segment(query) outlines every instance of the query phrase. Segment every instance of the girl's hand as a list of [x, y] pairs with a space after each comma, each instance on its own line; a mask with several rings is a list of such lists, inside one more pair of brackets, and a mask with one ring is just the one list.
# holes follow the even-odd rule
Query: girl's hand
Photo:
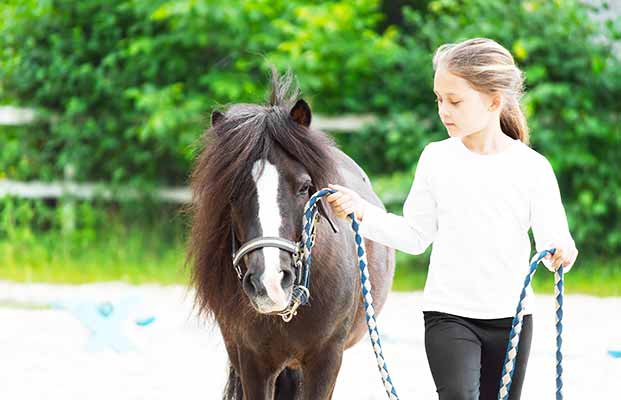
[[364, 201], [359, 194], [352, 190], [343, 186], [335, 184], [328, 184], [329, 188], [338, 191], [329, 195], [326, 198], [338, 218], [346, 219], [349, 214], [353, 212], [358, 221], [362, 221], [364, 210]]
[[557, 270], [562, 263], [564, 268], [564, 272], [569, 272], [573, 265], [578, 255], [578, 251], [573, 240], [562, 242], [554, 242], [545, 248], [547, 249], [554, 248], [556, 249], [554, 255], [547, 254], [544, 259], [551, 260], [551, 265], [548, 267], [546, 266], [549, 270], [553, 272]]

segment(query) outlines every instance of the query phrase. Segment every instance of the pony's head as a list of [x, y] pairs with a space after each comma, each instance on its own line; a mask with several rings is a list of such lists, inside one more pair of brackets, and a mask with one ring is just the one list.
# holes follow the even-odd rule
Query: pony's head
[[[299, 97], [299, 88], [292, 89], [293, 76], [289, 73], [281, 77], [272, 68], [272, 88], [267, 105], [233, 104], [224, 110], [212, 111], [210, 128], [205, 132], [206, 146], [197, 161], [192, 174], [191, 185], [193, 195], [192, 210], [193, 217], [188, 257], [193, 265], [193, 282], [197, 290], [197, 303], [202, 311], [219, 315], [232, 312], [243, 312], [243, 292], [256, 311], [265, 315], [281, 311], [289, 304], [295, 277], [290, 253], [275, 247], [265, 247], [254, 250], [244, 255], [241, 262], [242, 282], [238, 281], [231, 259], [232, 244], [231, 227], [238, 246], [250, 240], [262, 236], [274, 236], [296, 241], [301, 237], [304, 206], [314, 192], [336, 180], [337, 174], [332, 150], [335, 145], [333, 139], [321, 132], [310, 129], [311, 113], [309, 105]], [[326, 215], [331, 210], [320, 205], [320, 212]]]

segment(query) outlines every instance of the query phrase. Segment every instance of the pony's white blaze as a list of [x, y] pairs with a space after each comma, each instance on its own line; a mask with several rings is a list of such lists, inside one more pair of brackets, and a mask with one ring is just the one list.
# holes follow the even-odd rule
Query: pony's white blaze
[[[267, 160], [257, 160], [253, 166], [252, 173], [256, 185], [258, 198], [258, 221], [262, 229], [262, 236], [269, 236], [280, 237], [279, 230], [282, 223], [277, 197], [278, 193], [279, 173], [275, 166]], [[281, 285], [283, 275], [280, 264], [280, 249], [273, 247], [264, 247], [258, 250], [263, 252], [265, 265], [263, 274], [261, 280], [267, 292], [268, 297], [272, 300], [273, 304], [259, 305], [263, 312], [282, 311], [288, 304], [288, 297]], [[258, 176], [261, 165], [261, 161], [265, 163], [262, 174]]]

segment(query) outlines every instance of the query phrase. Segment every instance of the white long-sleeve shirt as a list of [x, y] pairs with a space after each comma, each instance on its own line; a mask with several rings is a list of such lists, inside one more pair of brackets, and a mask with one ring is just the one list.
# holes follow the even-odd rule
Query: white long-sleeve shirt
[[[515, 140], [507, 149], [489, 156], [470, 151], [460, 139], [453, 137], [427, 144], [420, 156], [411, 188], [403, 207], [403, 216], [390, 213], [366, 201], [363, 219], [360, 223], [359, 232], [364, 237], [410, 254], [421, 254], [433, 242], [428, 274], [423, 294], [423, 310], [438, 311], [473, 318], [490, 319], [514, 316], [531, 260], [531, 249], [528, 231], [532, 227], [537, 253], [550, 247], [552, 242], [573, 242], [554, 171], [546, 158], [519, 140]], [[526, 315], [534, 312], [533, 291], [529, 286], [523, 306]], [[552, 260], [543, 260], [545, 266], [549, 268]]]

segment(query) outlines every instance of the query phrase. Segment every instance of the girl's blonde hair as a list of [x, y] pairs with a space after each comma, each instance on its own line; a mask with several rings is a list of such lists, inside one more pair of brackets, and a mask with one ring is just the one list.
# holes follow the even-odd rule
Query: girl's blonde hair
[[511, 138], [521, 140], [524, 144], [529, 144], [529, 133], [527, 123], [521, 105], [521, 100], [524, 93], [524, 74], [517, 66], [510, 52], [497, 42], [487, 38], [474, 38], [457, 43], [449, 43], [441, 45], [436, 51], [433, 57], [433, 65], [434, 73], [440, 65], [445, 68], [451, 73], [464, 79], [477, 91], [488, 94], [501, 93], [504, 105], [500, 115], [500, 123], [502, 131]]

